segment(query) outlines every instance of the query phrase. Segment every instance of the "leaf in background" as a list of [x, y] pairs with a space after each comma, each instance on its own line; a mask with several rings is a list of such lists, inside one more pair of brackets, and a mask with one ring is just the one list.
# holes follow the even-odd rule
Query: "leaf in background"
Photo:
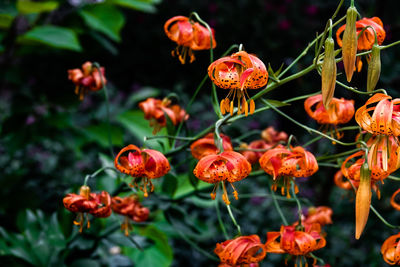
[[178, 181], [176, 176], [170, 173], [168, 173], [161, 179], [163, 179], [162, 186], [162, 192], [166, 193], [169, 196], [173, 197], [173, 196], [176, 191], [178, 185]]
[[147, 99], [147, 98], [159, 96], [160, 90], [152, 87], [148, 87], [144, 86], [146, 87], [141, 87], [140, 90], [133, 93], [131, 95], [128, 99], [126, 105], [129, 106], [136, 106], [139, 101], [143, 101]]
[[8, 14], [0, 14], [0, 29], [8, 29], [11, 25], [15, 16], [16, 15]]
[[17, 3], [17, 8], [20, 14], [32, 14], [52, 11], [58, 8], [59, 4], [58, 2], [52, 1], [47, 1], [41, 2], [26, 0], [18, 0]]
[[149, 266], [166, 267], [171, 265], [173, 257], [173, 252], [171, 246], [169, 245], [167, 237], [164, 232], [161, 231], [152, 225], [148, 225], [147, 227], [140, 229], [139, 234], [146, 237], [150, 239], [154, 242], [154, 245], [146, 248], [142, 251], [135, 248], [127, 247], [123, 247], [123, 252], [134, 262], [135, 266]]
[[100, 32], [104, 34], [114, 41], [119, 42], [121, 41], [120, 35], [120, 31], [125, 23], [125, 19], [121, 11], [117, 8], [113, 6], [109, 5], [94, 5], [84, 9], [79, 12], [79, 13], [89, 27]]
[[136, 10], [137, 10], [148, 13], [154, 13], [157, 11], [155, 7], [154, 8], [154, 4], [157, 4], [162, 1], [154, 0], [128, 0], [110, 0], [109, 2], [126, 8], [130, 8]]
[[[108, 135], [108, 131], [109, 129], [107, 124], [106, 123], [102, 123], [102, 124], [95, 125], [91, 125], [87, 127], [83, 130], [84, 134], [86, 134], [91, 141], [95, 141], [96, 142], [100, 145], [104, 147], [108, 147], [109, 146]], [[123, 143], [123, 135], [122, 131], [123, 130], [118, 127], [112, 126], [110, 127], [111, 133], [112, 144], [117, 145], [122, 145]]]
[[89, 33], [92, 37], [108, 51], [113, 55], [118, 55], [118, 50], [111, 41], [110, 41], [104, 36], [96, 32], [93, 31]]
[[175, 193], [174, 198], [175, 199], [182, 197], [185, 195], [189, 194], [197, 190], [201, 190], [208, 187], [210, 188], [210, 193], [213, 186], [212, 184], [207, 183], [200, 180], [199, 181], [197, 185], [197, 188], [194, 188], [187, 173], [185, 173], [178, 176], [178, 187]]
[[79, 43], [79, 41], [75, 32], [67, 28], [60, 27], [56, 26], [47, 25], [45, 26], [39, 26], [35, 27], [31, 30], [19, 37], [17, 41], [20, 43], [39, 43], [53, 47], [63, 49], [67, 49], [75, 51], [81, 51], [82, 49]]

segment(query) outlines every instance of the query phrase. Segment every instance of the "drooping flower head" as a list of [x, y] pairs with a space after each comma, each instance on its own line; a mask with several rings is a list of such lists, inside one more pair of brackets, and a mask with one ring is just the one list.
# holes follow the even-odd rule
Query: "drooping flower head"
[[265, 151], [253, 151], [256, 150], [267, 150], [272, 148], [272, 146], [262, 139], [253, 141], [249, 144], [248, 145], [244, 143], [240, 145], [242, 148], [249, 149], [247, 150], [241, 151], [241, 154], [246, 158], [249, 163], [253, 164], [257, 163]]
[[[373, 17], [371, 18], [364, 18], [356, 22], [356, 33], [358, 37], [357, 50], [358, 51], [370, 50], [375, 42], [375, 36], [374, 31], [370, 28], [365, 28], [368, 26], [372, 27], [375, 31], [377, 35], [377, 41], [380, 46], [386, 37], [386, 33], [383, 27], [382, 21], [377, 17]], [[341, 48], [343, 44], [341, 36], [347, 25], [343, 25], [337, 30], [336, 35], [337, 43]], [[360, 58], [361, 57], [357, 57], [356, 68], [359, 73], [362, 67], [362, 62]], [[361, 30], [363, 32], [360, 36]]]
[[221, 88], [230, 90], [228, 96], [220, 102], [221, 113], [224, 114], [229, 111], [233, 116], [233, 111], [235, 96], [237, 99], [238, 114], [244, 113], [247, 117], [249, 110], [251, 115], [255, 109], [255, 105], [254, 100], [246, 101], [246, 96], [248, 99], [247, 89], [257, 89], [266, 85], [268, 81], [268, 73], [264, 64], [259, 58], [244, 51], [240, 51], [229, 56], [221, 58], [213, 62], [208, 68], [208, 74], [213, 83], [217, 86]]
[[[214, 139], [214, 135], [213, 133], [209, 133], [204, 137], [199, 139], [192, 143], [190, 147], [191, 151], [193, 157], [199, 160], [200, 159], [205, 156], [213, 154], [216, 154], [220, 152], [215, 144]], [[231, 141], [229, 137], [223, 134], [220, 134], [221, 139], [222, 137], [224, 151], [232, 151], [233, 149]]]
[[[308, 115], [315, 120], [320, 124], [332, 125], [336, 130], [336, 125], [346, 123], [350, 121], [354, 114], [354, 100], [349, 100], [334, 98], [331, 99], [328, 109], [325, 108], [322, 102], [322, 95], [320, 94], [318, 95], [312, 96], [306, 99], [304, 103], [304, 107]], [[341, 136], [337, 131], [336, 134], [339, 139]]]
[[206, 50], [210, 49], [211, 39], [212, 38], [213, 49], [216, 47], [216, 43], [214, 35], [214, 30], [211, 28], [212, 36], [210, 36], [210, 33], [207, 28], [201, 25], [197, 22], [195, 22], [184, 16], [175, 16], [167, 21], [164, 25], [164, 30], [168, 38], [177, 43], [179, 45], [172, 52], [172, 56], [177, 56], [182, 64], [186, 64], [185, 63], [188, 56], [191, 64], [195, 59], [194, 55], [192, 50]]
[[288, 136], [286, 132], [282, 131], [278, 131], [272, 126], [270, 126], [261, 132], [261, 138], [267, 142], [269, 144], [273, 146], [277, 144], [279, 142], [285, 142], [288, 140]]
[[129, 221], [130, 220], [137, 222], [143, 222], [147, 220], [149, 215], [149, 209], [142, 206], [135, 195], [132, 195], [127, 197], [122, 198], [117, 196], [112, 198], [112, 203], [111, 207], [114, 212], [125, 216], [123, 224], [121, 224], [121, 229], [124, 233], [127, 237], [129, 235], [129, 231], [132, 227]]
[[[151, 193], [154, 189], [151, 179], [159, 178], [163, 176], [168, 173], [170, 169], [170, 165], [167, 159], [161, 152], [151, 149], [140, 149], [136, 146], [131, 144], [123, 148], [118, 154], [115, 158], [114, 163], [115, 167], [120, 171], [135, 178], [139, 178], [143, 178], [143, 185], [139, 188], [144, 192], [144, 196], [147, 197], [148, 195], [147, 186], [149, 183]], [[137, 186], [136, 179], [134, 181], [135, 188]], [[127, 156], [124, 154], [128, 153]]]
[[358, 109], [355, 115], [356, 122], [365, 130], [375, 135], [383, 134], [388, 135], [400, 136], [400, 99], [397, 98], [392, 100], [392, 97], [381, 93], [377, 93], [370, 98], [366, 103], [366, 104]]
[[81, 69], [74, 69], [68, 70], [68, 79], [72, 81], [75, 85], [75, 94], [79, 95], [79, 99], [82, 100], [88, 91], [97, 91], [103, 88], [103, 82], [105, 85], [107, 81], [104, 75], [104, 67], [100, 67], [100, 74], [96, 67], [92, 63], [88, 61], [83, 64]]
[[386, 239], [382, 245], [381, 249], [381, 253], [385, 262], [386, 262], [390, 265], [400, 265], [400, 233], [398, 233], [398, 234], [390, 236], [390, 237]]
[[295, 226], [281, 226], [280, 232], [267, 232], [267, 240], [265, 244], [266, 249], [267, 253], [279, 253], [277, 254], [287, 253], [294, 256], [301, 256], [299, 257], [307, 256], [314, 251], [319, 249], [325, 247], [326, 241], [324, 237], [320, 234], [321, 230], [321, 225], [317, 223], [315, 224], [307, 224], [301, 227]]
[[400, 204], [397, 203], [396, 200], [397, 195], [400, 193], [400, 189], [399, 189], [395, 191], [392, 196], [390, 202], [392, 207], [397, 210], [400, 211]]
[[165, 116], [166, 113], [173, 125], [177, 125], [183, 121], [188, 119], [189, 117], [185, 110], [178, 105], [177, 104], [173, 104], [171, 100], [165, 97], [163, 100], [153, 98], [149, 98], [144, 101], [139, 103], [139, 108], [144, 112], [145, 118], [150, 121], [150, 127], [154, 127], [153, 134], [155, 134], [160, 131], [162, 127], [165, 127], [167, 123], [167, 120]]
[[331, 208], [326, 206], [320, 206], [318, 207], [311, 207], [308, 209], [308, 213], [305, 217], [303, 221], [303, 224], [312, 224], [317, 223], [323, 226], [327, 224], [332, 224], [332, 219], [331, 219], [333, 212]]
[[222, 182], [223, 192], [222, 199], [228, 206], [230, 203], [225, 185], [225, 181], [230, 183], [234, 191], [234, 195], [235, 199], [238, 199], [238, 194], [232, 183], [239, 181], [245, 178], [250, 174], [251, 170], [251, 164], [239, 153], [232, 151], [225, 151], [220, 154], [209, 155], [204, 157], [200, 159], [193, 172], [196, 177], [205, 182], [216, 184], [211, 195], [212, 199], [215, 199], [216, 193], [216, 189], [221, 181]]
[[226, 264], [230, 266], [242, 265], [246, 264], [246, 266], [253, 263], [257, 263], [261, 261], [265, 258], [266, 254], [265, 248], [263, 244], [262, 244], [258, 235], [253, 235], [249, 236], [241, 236], [231, 240], [226, 241], [221, 243], [217, 243], [214, 251], [218, 256], [220, 258], [221, 264]]
[[64, 207], [70, 211], [76, 213], [78, 213], [76, 222], [74, 220], [74, 224], [80, 226], [79, 231], [82, 232], [84, 224], [84, 215], [86, 215], [87, 228], [90, 228], [90, 222], [87, 214], [91, 214], [96, 217], [109, 217], [111, 214], [111, 198], [109, 194], [105, 191], [103, 191], [99, 194], [90, 192], [90, 188], [85, 185], [80, 188], [80, 193], [79, 195], [72, 193], [66, 195], [63, 200]]
[[[283, 196], [286, 188], [287, 197], [290, 197], [289, 191], [290, 185], [292, 181], [292, 177], [306, 177], [310, 176], [315, 173], [318, 169], [318, 165], [316, 160], [314, 156], [303, 148], [299, 146], [295, 147], [290, 150], [282, 146], [279, 146], [264, 153], [260, 160], [259, 160], [261, 168], [263, 168], [266, 173], [273, 176], [274, 182], [279, 177], [284, 176], [284, 184], [281, 190]], [[273, 190], [277, 190], [277, 183], [275, 182], [272, 188]], [[296, 186], [296, 191], [298, 190]]]

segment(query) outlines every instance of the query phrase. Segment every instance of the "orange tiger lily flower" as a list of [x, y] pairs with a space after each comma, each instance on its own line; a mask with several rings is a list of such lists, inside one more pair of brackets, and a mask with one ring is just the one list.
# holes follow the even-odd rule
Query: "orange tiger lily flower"
[[288, 139], [288, 134], [283, 131], [280, 132], [276, 131], [274, 127], [271, 126], [262, 131], [261, 136], [261, 138], [267, 142], [269, 144], [273, 146], [282, 141], [282, 142], [286, 142]]
[[[312, 96], [306, 99], [304, 103], [304, 107], [308, 115], [315, 120], [320, 124], [333, 125], [336, 130], [336, 125], [346, 123], [350, 121], [354, 114], [354, 100], [349, 100], [334, 98], [331, 99], [328, 109], [325, 108], [322, 102], [322, 95], [320, 94], [318, 95]], [[340, 140], [341, 135], [336, 131], [336, 135]]]
[[[356, 122], [365, 130], [375, 135], [383, 134], [388, 135], [400, 136], [400, 99], [397, 98], [392, 100], [392, 97], [381, 93], [377, 93], [370, 98], [366, 103], [366, 104], [358, 109], [355, 115]], [[370, 105], [377, 103], [375, 107]]]
[[308, 209], [308, 213], [304, 220], [303, 221], [304, 224], [312, 224], [317, 223], [323, 226], [327, 224], [331, 224], [333, 223], [331, 218], [333, 213], [332, 209], [330, 207], [324, 206], [321, 206], [317, 207], [311, 207]]
[[[118, 154], [115, 158], [114, 163], [115, 167], [121, 172], [131, 176], [135, 178], [134, 183], [135, 187], [139, 187], [136, 182], [136, 178], [143, 178], [143, 186], [139, 188], [144, 192], [144, 196], [147, 197], [148, 196], [147, 185], [149, 184], [151, 193], [154, 189], [154, 186], [151, 181], [151, 179], [159, 178], [163, 176], [168, 173], [170, 169], [170, 165], [166, 157], [160, 152], [155, 150], [149, 149], [145, 149], [141, 150], [136, 146], [131, 144], [123, 148]], [[122, 155], [127, 153], [128, 151], [128, 156]]]
[[382, 245], [381, 249], [381, 253], [385, 262], [386, 262], [390, 265], [400, 265], [400, 233], [398, 233], [398, 234], [390, 236], [390, 237], [386, 239]]
[[251, 170], [251, 164], [239, 153], [232, 151], [225, 151], [220, 154], [209, 155], [204, 157], [200, 159], [193, 172], [196, 177], [205, 182], [215, 184], [214, 188], [211, 194], [211, 198], [215, 200], [216, 194], [216, 189], [221, 181], [222, 182], [223, 192], [222, 199], [228, 206], [230, 203], [225, 185], [225, 181], [229, 182], [233, 188], [233, 192], [235, 199], [238, 199], [238, 194], [232, 183], [239, 181], [245, 178], [250, 174]]
[[[193, 157], [199, 160], [203, 157], [212, 154], [216, 154], [220, 152], [214, 142], [214, 135], [213, 133], [209, 133], [204, 137], [199, 139], [192, 143], [190, 147], [191, 151]], [[221, 139], [222, 137], [223, 143], [223, 147], [224, 151], [232, 151], [233, 149], [231, 141], [229, 137], [223, 134], [220, 134]]]
[[164, 25], [164, 30], [168, 38], [177, 43], [178, 45], [175, 50], [172, 51], [172, 56], [177, 55], [182, 65], [185, 63], [188, 56], [191, 64], [195, 59], [194, 55], [192, 50], [206, 50], [210, 49], [210, 38], [212, 38], [213, 48], [216, 48], [216, 43], [213, 29], [211, 29], [212, 33], [211, 37], [207, 28], [201, 25], [197, 22], [191, 21], [188, 17], [182, 16], [175, 16], [167, 21]]
[[[318, 169], [318, 164], [314, 156], [303, 148], [298, 146], [289, 150], [282, 146], [279, 146], [266, 152], [262, 156], [259, 161], [261, 168], [263, 168], [266, 173], [273, 176], [274, 181], [278, 178], [276, 177], [284, 176], [284, 186], [280, 189], [283, 196], [286, 188], [287, 195], [288, 199], [290, 197], [289, 190], [292, 179], [291, 177], [306, 177], [310, 176], [315, 173]], [[277, 184], [275, 183], [272, 187], [273, 191], [277, 189]], [[295, 191], [298, 191], [297, 186]]]
[[241, 154], [246, 158], [249, 163], [253, 164], [257, 163], [263, 154], [265, 152], [257, 151], [251, 151], [251, 149], [261, 149], [265, 150], [273, 148], [272, 147], [272, 146], [262, 139], [260, 140], [256, 140], [251, 142], [249, 145], [245, 144], [241, 144], [241, 148], [250, 149], [248, 150], [241, 151]]
[[84, 224], [84, 214], [86, 214], [87, 228], [90, 228], [90, 222], [88, 216], [89, 213], [96, 217], [109, 217], [111, 214], [111, 198], [109, 194], [105, 191], [103, 191], [99, 194], [91, 193], [89, 187], [84, 185], [80, 189], [80, 193], [79, 195], [71, 193], [66, 195], [63, 200], [64, 207], [70, 211], [76, 213], [78, 213], [76, 222], [74, 220], [74, 224], [79, 226], [79, 232], [82, 232]]
[[392, 207], [397, 210], [400, 211], [400, 203], [399, 205], [396, 201], [396, 196], [400, 193], [400, 189], [399, 189], [395, 191], [392, 196], [390, 202]]
[[150, 127], [154, 127], [153, 134], [155, 134], [160, 131], [162, 127], [165, 127], [167, 123], [167, 120], [165, 116], [166, 113], [173, 125], [177, 125], [183, 121], [186, 121], [189, 117], [185, 110], [178, 105], [177, 104], [173, 104], [171, 100], [167, 98], [165, 98], [162, 100], [151, 98], [146, 99], [146, 100], [139, 103], [139, 108], [144, 112], [145, 118], [150, 121]]
[[74, 69], [68, 70], [68, 79], [72, 81], [76, 86], [75, 90], [75, 94], [79, 95], [79, 99], [82, 100], [88, 91], [97, 91], [103, 88], [103, 82], [105, 85], [107, 81], [104, 75], [104, 67], [100, 67], [101, 75], [98, 70], [92, 63], [88, 61], [83, 64], [82, 69]]
[[[386, 37], [386, 33], [383, 27], [382, 21], [377, 17], [373, 17], [371, 18], [364, 18], [356, 22], [356, 33], [358, 37], [357, 47], [357, 51], [362, 51], [371, 49], [375, 42], [375, 36], [374, 31], [370, 28], [365, 28], [368, 26], [373, 27], [377, 35], [377, 40], [379, 45], [381, 45]], [[343, 25], [337, 30], [336, 35], [337, 43], [341, 48], [343, 44], [341, 36], [342, 33], [345, 29], [346, 25]], [[356, 68], [359, 73], [362, 67], [362, 63], [360, 57], [357, 57]], [[359, 35], [363, 29], [365, 29], [363, 33]]]
[[117, 196], [112, 198], [112, 209], [114, 212], [125, 216], [123, 224], [121, 224], [121, 229], [127, 237], [129, 235], [129, 231], [132, 227], [128, 220], [132, 220], [138, 222], [143, 222], [147, 220], [149, 215], [149, 209], [141, 205], [138, 200], [136, 196], [132, 195], [131, 196], [122, 198]]
[[[308, 224], [304, 225], [303, 230], [304, 231], [298, 230], [299, 226], [281, 226], [280, 232], [267, 232], [267, 240], [265, 244], [266, 249], [267, 253], [276, 253], [280, 254], [285, 253], [296, 256], [308, 256], [312, 252], [321, 248], [325, 247], [326, 241], [324, 237], [320, 235], [321, 229], [321, 225], [317, 224]], [[276, 239], [280, 238], [280, 240]]]
[[248, 264], [257, 263], [263, 260], [266, 255], [266, 251], [264, 245], [262, 244], [258, 235], [252, 235], [250, 236], [241, 236], [234, 239], [225, 241], [221, 243], [217, 243], [214, 252], [217, 254], [221, 261], [221, 264], [226, 264], [230, 266], [234, 266], [238, 265], [243, 266], [245, 263], [247, 267]]
[[250, 98], [247, 93], [247, 89], [257, 89], [266, 85], [268, 81], [268, 73], [264, 64], [259, 58], [244, 51], [240, 51], [229, 56], [221, 58], [213, 62], [208, 68], [208, 75], [214, 84], [221, 88], [230, 90], [228, 96], [220, 102], [221, 113], [224, 114], [229, 111], [232, 116], [235, 97], [237, 98], [238, 115], [244, 113], [247, 117], [249, 110], [252, 115], [255, 109], [255, 104], [252, 98], [248, 104], [245, 97]]

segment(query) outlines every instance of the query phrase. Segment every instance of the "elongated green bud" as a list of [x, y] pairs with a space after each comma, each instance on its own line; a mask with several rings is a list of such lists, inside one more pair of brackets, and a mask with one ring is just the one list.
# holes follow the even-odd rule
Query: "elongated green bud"
[[355, 239], [359, 239], [364, 229], [368, 219], [371, 201], [371, 174], [367, 163], [364, 163], [360, 169], [360, 183], [356, 195], [356, 210], [355, 215], [356, 219], [355, 234]]
[[337, 69], [336, 64], [334, 52], [334, 42], [332, 37], [328, 37], [325, 42], [325, 52], [324, 59], [322, 65], [322, 69], [321, 76], [322, 84], [321, 88], [323, 99], [323, 105], [327, 110], [333, 96], [335, 88], [336, 78]]
[[357, 12], [356, 7], [352, 6], [348, 8], [346, 18], [346, 25], [343, 36], [342, 54], [344, 67], [346, 75], [347, 81], [350, 82], [352, 78], [354, 71], [356, 59], [357, 47], [357, 37], [356, 26]]
[[376, 44], [374, 44], [372, 48], [371, 59], [368, 66], [367, 85], [367, 91], [370, 92], [374, 90], [379, 79], [381, 70], [380, 47]]

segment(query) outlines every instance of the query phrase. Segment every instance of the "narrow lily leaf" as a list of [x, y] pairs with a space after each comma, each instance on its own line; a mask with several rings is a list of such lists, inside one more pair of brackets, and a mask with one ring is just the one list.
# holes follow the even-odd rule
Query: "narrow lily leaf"
[[53, 11], [58, 8], [59, 4], [58, 2], [54, 1], [47, 1], [39, 2], [27, 0], [18, 0], [17, 3], [17, 10], [22, 14], [34, 14]]
[[360, 183], [357, 191], [356, 198], [356, 220], [355, 239], [359, 239], [364, 229], [368, 219], [371, 201], [371, 178], [367, 163], [365, 163], [361, 166], [360, 173]]

